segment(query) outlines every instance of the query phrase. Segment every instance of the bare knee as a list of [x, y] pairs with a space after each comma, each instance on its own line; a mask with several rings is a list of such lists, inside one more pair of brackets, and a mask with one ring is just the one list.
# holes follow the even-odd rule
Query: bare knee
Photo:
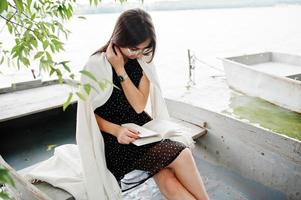
[[169, 168], [170, 166], [173, 170], [177, 165], [186, 164], [188, 164], [186, 163], [192, 161], [192, 159], [193, 159], [191, 150], [189, 148], [185, 148], [185, 149], [181, 151], [181, 152], [175, 160], [171, 163], [170, 162]]
[[171, 197], [175, 197], [178, 194], [179, 188], [180, 187], [179, 182], [175, 176], [171, 169], [167, 168], [163, 168], [159, 173], [154, 176], [154, 178], [162, 194], [163, 194], [169, 198], [174, 199]]

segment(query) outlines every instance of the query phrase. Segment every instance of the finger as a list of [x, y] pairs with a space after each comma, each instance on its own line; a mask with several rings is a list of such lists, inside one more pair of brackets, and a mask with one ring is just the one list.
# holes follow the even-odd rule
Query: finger
[[139, 131], [133, 128], [128, 128], [128, 130], [136, 134], [139, 134]]
[[129, 143], [131, 143], [135, 141], [137, 139], [133, 138], [130, 138], [129, 141]]
[[140, 138], [140, 132], [137, 133], [133, 132], [130, 131], [130, 133], [134, 134], [136, 136], [130, 136], [135, 138], [137, 138], [135, 139]]
[[127, 136], [135, 139], [139, 138], [139, 135], [135, 133], [129, 131], [127, 135]]
[[128, 138], [124, 138], [123, 143], [124, 144], [129, 144], [134, 140], [136, 140], [130, 137], [126, 137]]
[[121, 52], [119, 47], [115, 46], [114, 47], [114, 48], [117, 54], [117, 56], [121, 56]]
[[119, 143], [122, 144], [129, 144], [130, 141], [129, 141], [128, 137], [124, 137], [126, 138], [121, 139]]

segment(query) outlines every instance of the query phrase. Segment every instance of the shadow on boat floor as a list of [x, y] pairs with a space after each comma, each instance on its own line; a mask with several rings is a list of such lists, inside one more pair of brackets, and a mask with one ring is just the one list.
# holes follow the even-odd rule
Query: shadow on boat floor
[[14, 169], [19, 170], [49, 158], [53, 154], [55, 146], [68, 143], [75, 143], [76, 113], [76, 106], [73, 105], [64, 112], [61, 108], [54, 109], [52, 110], [26, 116], [0, 123], [1, 140], [0, 141], [0, 152], [2, 156]]
[[[4, 159], [13, 167], [17, 170], [25, 168], [50, 157], [53, 153], [54, 147], [62, 144], [71, 143], [75, 143], [76, 111], [76, 106], [74, 105], [64, 113], [61, 108], [27, 116], [1, 123], [0, 126], [1, 137], [0, 144], [0, 152]], [[193, 152], [196, 162], [204, 181], [211, 200], [266, 200], [270, 199], [277, 200], [287, 199], [284, 194], [274, 190], [254, 181], [245, 178], [238, 173], [211, 161], [204, 160], [201, 155], [203, 151], [197, 143]], [[144, 184], [133, 190], [129, 191], [123, 195], [123, 200], [143, 199], [164, 200], [152, 178]]]

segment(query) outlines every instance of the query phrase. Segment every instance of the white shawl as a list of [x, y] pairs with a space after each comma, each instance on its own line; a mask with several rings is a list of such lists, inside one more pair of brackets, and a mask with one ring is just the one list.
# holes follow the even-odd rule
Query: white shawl
[[[98, 83], [85, 75], [81, 75], [81, 84], [89, 83], [93, 88], [85, 101], [78, 100], [76, 135], [77, 145], [63, 145], [55, 149], [54, 156], [43, 162], [26, 176], [30, 179], [38, 179], [49, 183], [57, 187], [63, 188], [74, 196], [78, 200], [97, 200], [101, 199], [108, 200], [120, 200], [122, 197], [120, 188], [113, 174], [107, 169], [106, 164], [103, 138], [94, 114], [94, 110], [105, 103], [111, 95], [113, 90], [113, 84], [108, 84], [104, 90], [101, 90]], [[161, 90], [155, 66], [152, 62], [148, 64], [144, 59], [138, 59], [139, 63], [150, 82], [150, 89], [151, 115], [153, 119], [169, 119], [169, 115]], [[84, 68], [86, 70], [92, 73], [99, 80], [105, 80], [112, 83], [113, 73], [112, 68], [110, 64], [103, 53], [99, 53], [90, 57]], [[191, 146], [193, 143], [192, 139], [185, 136], [185, 139], [181, 142], [186, 141], [186, 146]], [[81, 86], [80, 93], [86, 93]]]

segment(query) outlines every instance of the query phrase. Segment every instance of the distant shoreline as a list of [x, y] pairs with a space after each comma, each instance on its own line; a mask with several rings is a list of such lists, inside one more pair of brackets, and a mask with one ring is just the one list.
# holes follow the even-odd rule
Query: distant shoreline
[[92, 6], [88, 4], [78, 4], [75, 10], [75, 15], [88, 14], [95, 14], [116, 13], [120, 12], [128, 8], [141, 7], [148, 11], [165, 11], [188, 10], [216, 9], [242, 8], [254, 8], [265, 7], [284, 6], [288, 6], [301, 5], [301, 0], [264, 0], [260, 1], [256, 0], [244, 0], [246, 1], [238, 0], [228, 0], [224, 1], [220, 0], [205, 0], [201, 2], [196, 0], [190, 0], [182, 1], [178, 0], [174, 1], [168, 1], [148, 2], [145, 0], [144, 4], [138, 3], [126, 3], [122, 4], [118, 3], [101, 3], [98, 7]]

